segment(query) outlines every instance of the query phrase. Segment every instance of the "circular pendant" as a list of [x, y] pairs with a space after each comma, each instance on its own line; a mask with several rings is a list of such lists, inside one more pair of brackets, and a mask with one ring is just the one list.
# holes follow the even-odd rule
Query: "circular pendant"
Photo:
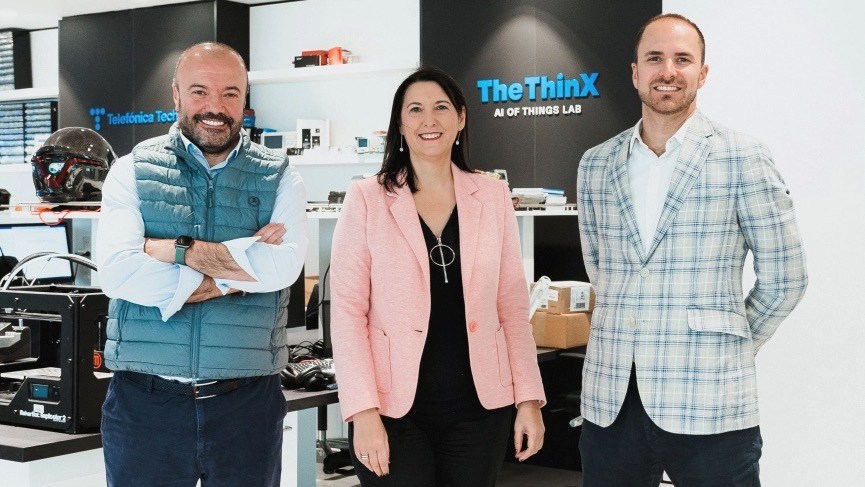
[[429, 254], [431, 261], [436, 265], [443, 268], [453, 263], [455, 259], [455, 251], [450, 246], [439, 243], [431, 248]]

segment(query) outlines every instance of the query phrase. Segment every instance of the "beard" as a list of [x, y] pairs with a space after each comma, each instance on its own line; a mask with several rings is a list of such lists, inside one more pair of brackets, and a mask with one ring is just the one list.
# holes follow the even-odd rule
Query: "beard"
[[[681, 92], [675, 93], [682, 96], [679, 102], [672, 102], [674, 94], [665, 94], [661, 93], [659, 98], [650, 86], [658, 83], [652, 82], [647, 91], [638, 90], [638, 94], [641, 101], [654, 112], [663, 115], [671, 115], [683, 112], [689, 108], [696, 99], [696, 90], [691, 91], [685, 86]], [[656, 80], [663, 84], [665, 80]]]
[[[205, 154], [221, 154], [228, 151], [237, 144], [241, 127], [241, 122], [221, 113], [206, 112], [202, 114], [188, 115], [180, 104], [178, 108], [179, 127], [182, 133]], [[224, 131], [214, 132], [202, 127], [199, 122], [204, 119], [217, 120], [225, 123], [228, 128], [228, 132]]]

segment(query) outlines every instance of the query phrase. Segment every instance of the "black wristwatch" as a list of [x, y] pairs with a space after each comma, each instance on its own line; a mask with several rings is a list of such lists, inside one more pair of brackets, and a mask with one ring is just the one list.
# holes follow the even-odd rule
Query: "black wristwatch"
[[191, 247], [195, 240], [191, 237], [182, 235], [176, 239], [175, 244], [175, 263], [182, 265], [185, 265], [185, 259], [186, 251]]

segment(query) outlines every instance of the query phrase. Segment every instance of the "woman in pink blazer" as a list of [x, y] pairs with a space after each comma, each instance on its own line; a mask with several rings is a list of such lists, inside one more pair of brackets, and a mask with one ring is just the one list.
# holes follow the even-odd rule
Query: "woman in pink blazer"
[[436, 68], [420, 68], [400, 85], [394, 97], [383, 166], [377, 176], [350, 185], [334, 235], [331, 261], [332, 335], [342, 413], [350, 426], [351, 455], [363, 486], [494, 486], [512, 425], [518, 460], [526, 459], [541, 449], [544, 431], [540, 410], [545, 401], [528, 314], [528, 293], [522, 265], [516, 219], [506, 184], [472, 172], [466, 162], [467, 123], [465, 98], [454, 80]]

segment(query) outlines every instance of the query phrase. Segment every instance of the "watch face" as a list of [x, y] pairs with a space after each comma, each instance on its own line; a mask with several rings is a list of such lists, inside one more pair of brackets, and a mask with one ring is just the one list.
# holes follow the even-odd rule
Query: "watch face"
[[190, 247], [193, 242], [192, 238], [188, 236], [179, 236], [176, 240], [175, 245], [178, 246], [187, 248]]

